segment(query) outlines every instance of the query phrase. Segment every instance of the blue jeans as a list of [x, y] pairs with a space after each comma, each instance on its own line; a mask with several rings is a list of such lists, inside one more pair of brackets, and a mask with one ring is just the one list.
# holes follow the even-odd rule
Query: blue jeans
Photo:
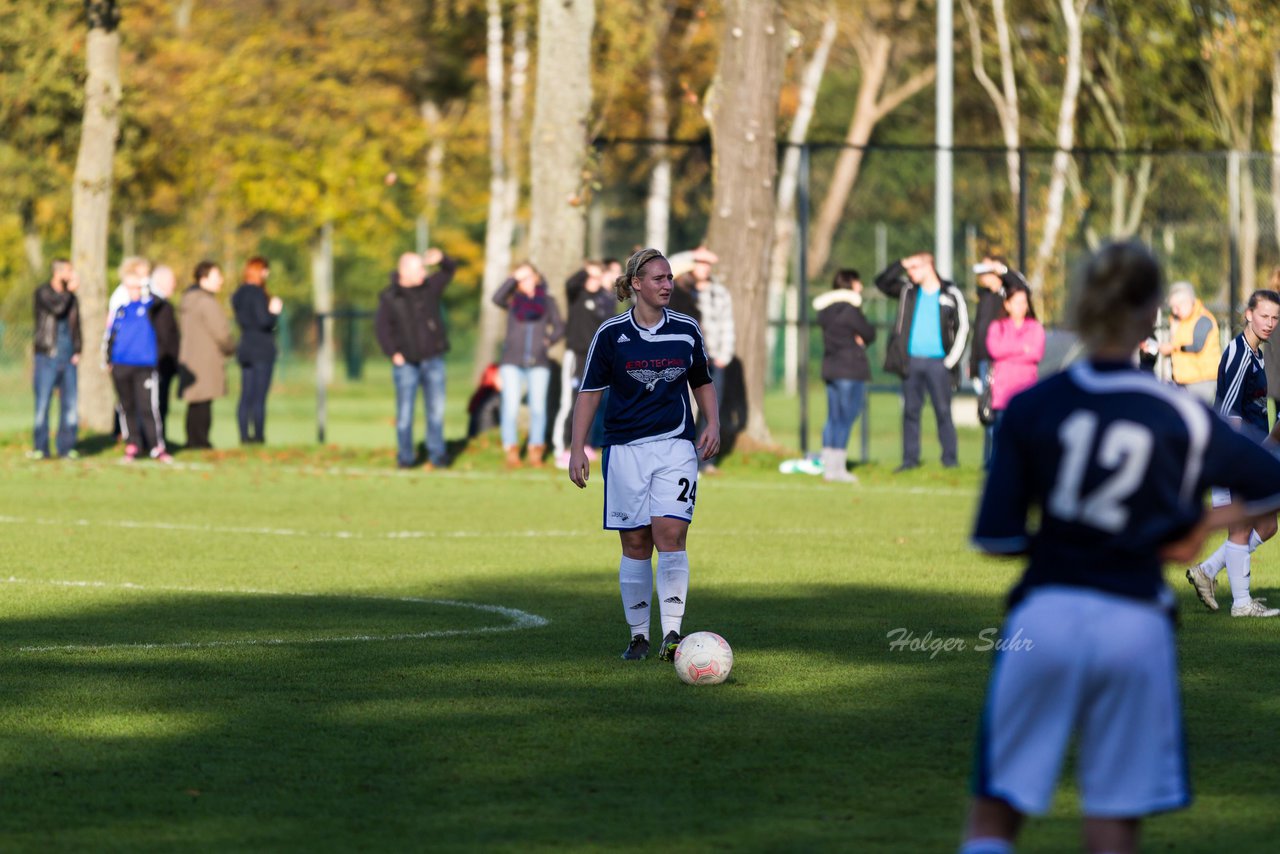
[[865, 392], [865, 382], [849, 379], [836, 379], [826, 382], [828, 406], [828, 416], [822, 432], [823, 447], [844, 450], [847, 446], [853, 425], [862, 411]]
[[501, 398], [501, 435], [504, 449], [519, 444], [517, 421], [521, 402], [527, 387], [529, 401], [530, 419], [528, 444], [532, 446], [545, 446], [547, 405], [547, 395], [550, 379], [550, 367], [534, 367], [524, 368], [509, 364], [503, 364], [498, 371], [502, 385]]
[[436, 357], [419, 362], [407, 362], [400, 366], [393, 366], [393, 376], [396, 393], [396, 423], [399, 465], [406, 467], [414, 465], [416, 458], [413, 436], [414, 407], [419, 386], [423, 389], [426, 423], [426, 445], [428, 461], [434, 465], [442, 467], [447, 461], [444, 433], [445, 384], [445, 365], [443, 357]]
[[35, 396], [34, 425], [34, 450], [49, 456], [49, 417], [54, 389], [60, 391], [59, 424], [56, 441], [57, 456], [64, 456], [74, 449], [78, 435], [77, 394], [77, 367], [68, 360], [36, 353], [33, 379]]

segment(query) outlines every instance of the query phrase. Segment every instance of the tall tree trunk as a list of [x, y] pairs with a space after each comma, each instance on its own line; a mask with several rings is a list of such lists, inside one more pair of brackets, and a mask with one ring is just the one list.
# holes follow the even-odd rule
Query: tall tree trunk
[[807, 132], [815, 110], [816, 98], [823, 78], [831, 47], [838, 32], [834, 5], [827, 6], [818, 42], [801, 76], [797, 110], [788, 133], [787, 145], [779, 172], [767, 301], [768, 306], [780, 305], [781, 295], [787, 280], [793, 240], [796, 227], [794, 214], [801, 149], [807, 138]]
[[1258, 286], [1258, 269], [1259, 221], [1253, 169], [1254, 158], [1250, 152], [1244, 150], [1239, 159], [1241, 170], [1241, 216], [1239, 249], [1240, 255], [1241, 295], [1247, 298]]
[[514, 221], [509, 184], [515, 181], [508, 176], [507, 159], [505, 43], [501, 4], [498, 0], [488, 0], [487, 59], [487, 82], [489, 90], [489, 144], [490, 164], [489, 201], [485, 240], [485, 260], [480, 299], [479, 324], [473, 368], [477, 376], [494, 360], [497, 345], [502, 335], [503, 313], [492, 302], [492, 298], [511, 269]]
[[588, 142], [588, 115], [591, 105], [590, 52], [595, 16], [594, 0], [540, 0], [538, 22], [538, 51], [533, 124], [530, 149], [531, 191], [530, 258], [546, 279], [549, 289], [563, 308], [565, 304], [564, 280], [582, 264], [586, 228], [583, 172]]
[[520, 196], [525, 170], [524, 152], [527, 96], [530, 61], [529, 36], [530, 18], [528, 0], [515, 0], [512, 30], [512, 50], [506, 130], [507, 162], [507, 210], [511, 223], [513, 252], [522, 245], [520, 230]]
[[118, 14], [114, 2], [86, 3], [89, 27], [86, 49], [87, 73], [82, 131], [73, 184], [72, 261], [81, 276], [79, 299], [83, 340], [88, 344], [79, 368], [79, 413], [81, 426], [90, 431], [107, 432], [113, 425], [113, 392], [111, 383], [95, 351], [103, 339], [107, 308], [108, 275], [107, 270], [108, 234], [113, 177], [113, 161], [119, 130], [119, 108], [121, 96]]
[[970, 0], [962, 0], [962, 7], [969, 26], [973, 71], [996, 110], [1006, 151], [1006, 166], [1014, 215], [1019, 210], [1021, 190], [1019, 152], [1021, 146], [1020, 131], [1020, 110], [1014, 65], [1011, 35], [1004, 0], [992, 0], [1001, 73], [1001, 84], [998, 88], [987, 72], [982, 52], [983, 40], [981, 24]]
[[671, 11], [665, 0], [649, 0], [648, 15], [653, 37], [648, 74], [647, 131], [651, 139], [653, 163], [645, 209], [645, 246], [656, 248], [667, 254], [675, 250], [669, 245], [669, 229], [672, 183], [672, 164], [669, 148], [659, 141], [668, 138], [670, 125], [666, 63], [662, 48], [669, 32]]
[[763, 409], [766, 379], [767, 281], [774, 223], [776, 160], [776, 117], [785, 53], [785, 23], [775, 0], [725, 0], [724, 27], [715, 81], [706, 106], [713, 143], [713, 205], [707, 245], [720, 257], [720, 273], [733, 292], [738, 355], [743, 364], [748, 410], [745, 436], [764, 445], [772, 442]]
[[936, 66], [932, 65], [913, 75], [900, 85], [882, 97], [880, 91], [884, 85], [889, 68], [894, 39], [867, 26], [857, 41], [861, 75], [855, 108], [845, 139], [845, 147], [840, 153], [825, 196], [814, 221], [809, 248], [809, 269], [816, 273], [826, 268], [835, 234], [858, 176], [866, 145], [877, 123], [908, 99], [932, 83], [936, 76]]
[[1272, 86], [1270, 140], [1271, 154], [1271, 186], [1273, 210], [1273, 221], [1277, 246], [1280, 247], [1280, 49], [1272, 54]]
[[180, 37], [185, 37], [188, 33], [194, 8], [194, 0], [177, 0], [174, 13], [175, 27]]
[[1057, 294], [1046, 293], [1044, 289], [1049, 267], [1055, 253], [1063, 221], [1064, 198], [1074, 142], [1075, 117], [1082, 74], [1082, 17], [1088, 0], [1059, 0], [1067, 32], [1067, 50], [1065, 74], [1056, 135], [1056, 150], [1052, 162], [1050, 183], [1047, 194], [1045, 224], [1033, 263], [1029, 281], [1033, 293], [1042, 293], [1049, 309], [1057, 305]]

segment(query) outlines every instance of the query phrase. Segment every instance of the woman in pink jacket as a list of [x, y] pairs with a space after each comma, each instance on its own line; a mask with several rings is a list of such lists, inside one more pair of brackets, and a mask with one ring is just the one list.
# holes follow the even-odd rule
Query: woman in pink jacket
[[1015, 395], [1036, 383], [1038, 375], [1038, 366], [1044, 355], [1045, 345], [1045, 330], [1036, 319], [1031, 305], [1029, 288], [1021, 282], [1005, 284], [1004, 293], [1004, 307], [1007, 317], [996, 320], [989, 325], [986, 339], [987, 351], [992, 362], [992, 408], [995, 413], [995, 431], [998, 439], [998, 425], [1004, 410]]

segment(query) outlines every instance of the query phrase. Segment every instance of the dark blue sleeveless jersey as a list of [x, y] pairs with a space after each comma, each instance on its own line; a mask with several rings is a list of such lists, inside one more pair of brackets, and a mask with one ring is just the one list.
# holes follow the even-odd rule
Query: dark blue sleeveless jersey
[[[1259, 513], [1280, 506], [1280, 460], [1236, 430], [1190, 395], [1126, 364], [1080, 363], [1013, 398], [1001, 421], [992, 462], [973, 535], [975, 545], [987, 552], [1030, 555], [1027, 570], [1009, 598], [1011, 607], [1034, 587], [1049, 585], [1081, 586], [1146, 600], [1157, 600], [1164, 590], [1160, 547], [1186, 533], [1202, 514], [1204, 493], [1210, 485], [1229, 487], [1233, 495]], [[1030, 531], [1027, 518], [1037, 510], [1040, 522]]]
[[1263, 353], [1250, 347], [1243, 332], [1232, 340], [1222, 354], [1219, 366], [1215, 402], [1215, 410], [1224, 417], [1241, 418], [1246, 433], [1259, 442], [1270, 431], [1267, 400], [1267, 383]]
[[694, 440], [695, 430], [688, 390], [711, 382], [701, 329], [694, 318], [664, 308], [662, 322], [651, 331], [638, 326], [632, 309], [603, 323], [595, 334], [587, 354], [581, 391], [610, 390], [604, 414], [605, 445], [633, 444], [671, 438]]

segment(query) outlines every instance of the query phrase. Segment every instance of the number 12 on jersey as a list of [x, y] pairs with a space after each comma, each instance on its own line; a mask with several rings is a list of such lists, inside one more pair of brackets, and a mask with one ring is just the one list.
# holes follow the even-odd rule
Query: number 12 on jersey
[[[1063, 456], [1048, 504], [1048, 512], [1062, 520], [1084, 524], [1112, 534], [1121, 532], [1128, 522], [1130, 511], [1126, 503], [1141, 486], [1151, 459], [1154, 441], [1150, 430], [1134, 421], [1118, 420], [1108, 425], [1098, 440], [1098, 415], [1088, 410], [1077, 410], [1065, 419], [1059, 427], [1058, 436], [1063, 448]], [[1090, 462], [1110, 473], [1087, 494], [1080, 494]]]

